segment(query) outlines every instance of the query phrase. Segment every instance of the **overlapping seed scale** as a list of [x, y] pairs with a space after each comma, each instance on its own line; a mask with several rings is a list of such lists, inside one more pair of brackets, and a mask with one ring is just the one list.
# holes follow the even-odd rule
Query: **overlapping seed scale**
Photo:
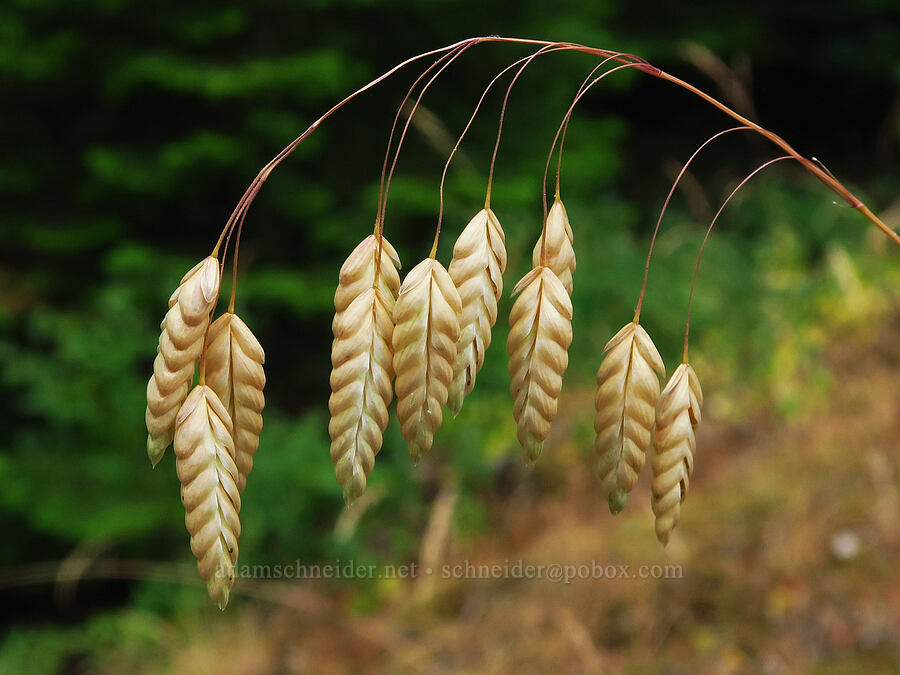
[[700, 408], [703, 398], [699, 382], [695, 372], [689, 364], [683, 363], [675, 371], [659, 398], [656, 413], [654, 436], [654, 450], [651, 463], [653, 472], [652, 489], [652, 507], [655, 517], [655, 529], [658, 540], [665, 545], [680, 518], [681, 504], [685, 499], [693, 469], [696, 447], [695, 430], [700, 421]]
[[[573, 290], [573, 275], [576, 268], [575, 252], [573, 247], [574, 237], [565, 208], [561, 200], [557, 197], [548, 213], [546, 224], [546, 240], [543, 244], [546, 248], [546, 264], [559, 278], [570, 297]], [[534, 246], [532, 260], [536, 268], [541, 265], [541, 255], [542, 241], [544, 237], [543, 233]]]
[[497, 318], [497, 304], [502, 294], [503, 283], [502, 276], [506, 266], [505, 236], [496, 215], [489, 209], [482, 209], [471, 219], [454, 246], [453, 257], [448, 271], [459, 293], [462, 305], [460, 317], [460, 334], [457, 344], [457, 353], [453, 368], [453, 377], [448, 396], [448, 406], [454, 415], [459, 413], [465, 397], [473, 390], [477, 374], [483, 365], [484, 355], [491, 342], [491, 330]]
[[651, 442], [657, 401], [660, 391], [659, 376], [665, 373], [664, 364], [650, 337], [640, 325], [632, 322], [622, 328], [608, 343], [604, 349], [605, 355], [597, 374], [598, 391], [595, 400], [595, 449], [598, 455], [598, 474], [601, 480], [601, 488], [613, 514], [625, 507], [627, 495], [633, 488], [646, 460], [646, 454]]
[[241, 506], [240, 493], [237, 485], [238, 471], [234, 458], [233, 427], [227, 411], [210, 386], [199, 385], [195, 387], [182, 406], [177, 417], [174, 441], [177, 474], [181, 485], [181, 495], [185, 510], [185, 523], [191, 538], [191, 549], [197, 560], [199, 573], [206, 582], [209, 596], [223, 610], [227, 604], [234, 581], [234, 569], [238, 556], [238, 539], [240, 535], [239, 511]]
[[572, 339], [572, 308], [571, 301], [561, 281], [550, 268], [539, 266], [530, 271], [514, 288], [513, 294], [519, 294], [510, 313], [510, 331], [507, 343], [509, 357], [510, 391], [515, 401], [514, 415], [517, 425], [517, 438], [532, 461], [538, 457], [556, 414], [563, 376], [568, 364], [568, 349]]
[[[340, 270], [339, 283], [335, 293], [334, 304], [336, 310], [332, 325], [333, 331], [336, 330], [342, 314], [357, 297], [374, 284], [375, 274], [375, 260], [378, 242], [377, 238], [374, 234], [368, 236], [359, 244], [345, 261]], [[394, 247], [382, 236], [382, 253], [380, 261], [379, 286], [392, 303], [396, 297], [400, 286], [399, 272], [400, 261]]]
[[209, 257], [199, 263], [184, 276], [179, 286], [169, 299], [169, 309], [162, 323], [153, 373], [147, 385], [147, 407], [145, 418], [148, 431], [147, 452], [153, 465], [158, 464], [174, 435], [175, 419], [179, 409], [187, 396], [193, 379], [195, 366], [200, 357], [211, 310], [218, 296], [219, 282], [219, 264], [215, 258]]
[[265, 357], [264, 350], [245, 322], [232, 312], [227, 312], [212, 323], [209, 329], [207, 352], [206, 381], [223, 403], [233, 422], [233, 434], [236, 454], [235, 459], [238, 471], [238, 489], [243, 491], [253, 464], [253, 458], [259, 446], [259, 438], [263, 423], [262, 411], [265, 405], [264, 388], [266, 381], [264, 366]]
[[439, 262], [430, 258], [417, 265], [404, 279], [393, 311], [394, 325], [392, 341], [398, 416], [401, 424], [401, 433], [407, 442], [411, 461], [416, 462], [431, 448], [433, 437], [443, 420], [442, 409], [446, 402], [452, 377], [459, 331], [460, 296], [449, 274]]
[[388, 422], [388, 406], [391, 400], [393, 371], [391, 342], [393, 333], [392, 301], [381, 288], [370, 287], [349, 304], [335, 328], [335, 338], [332, 348], [332, 361], [329, 433], [331, 437], [331, 455], [337, 479], [343, 489], [345, 501], [349, 504], [362, 495], [382, 443], [383, 434]]

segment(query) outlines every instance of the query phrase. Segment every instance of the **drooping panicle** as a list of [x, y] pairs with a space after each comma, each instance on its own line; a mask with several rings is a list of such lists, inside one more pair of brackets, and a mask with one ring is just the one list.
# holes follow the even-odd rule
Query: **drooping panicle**
[[[543, 232], [534, 247], [532, 259], [534, 267], [545, 265], [551, 269], [561, 281], [567, 292], [571, 296], [573, 289], [573, 275], [576, 268], [576, 262], [573, 244], [574, 236], [565, 207], [557, 195], [548, 213], [546, 224], [546, 237]], [[541, 260], [542, 241], [545, 237], [546, 248], [544, 261]]]
[[660, 391], [659, 376], [664, 376], [665, 368], [659, 353], [643, 327], [632, 321], [622, 328], [608, 343], [604, 349], [605, 355], [597, 374], [598, 389], [595, 401], [596, 412], [594, 426], [596, 434], [595, 449], [598, 456], [598, 473], [601, 480], [601, 488], [613, 514], [622, 510], [646, 460], [646, 453], [650, 445], [657, 401]]
[[227, 411], [213, 390], [206, 385], [198, 385], [188, 396], [177, 415], [174, 442], [177, 475], [181, 484], [181, 496], [185, 509], [185, 523], [190, 536], [192, 551], [198, 562], [198, 570], [205, 581], [210, 598], [223, 610], [227, 604], [234, 581], [234, 569], [238, 556], [238, 540], [241, 528], [239, 518], [241, 503], [235, 454], [232, 423]]
[[151, 463], [155, 466], [162, 458], [166, 449], [173, 441], [176, 415], [187, 395], [193, 380], [195, 367], [200, 357], [211, 312], [218, 296], [220, 277], [218, 260], [213, 257], [208, 257], [196, 265], [183, 277], [179, 286], [169, 299], [169, 309], [162, 323], [153, 373], [147, 385], [147, 406], [145, 419], [148, 431], [147, 450]]
[[392, 398], [393, 363], [392, 359], [393, 310], [400, 283], [397, 268], [400, 264], [396, 252], [385, 238], [377, 287], [375, 281], [377, 239], [371, 234], [351, 254], [342, 267], [339, 284], [335, 296], [336, 315], [333, 324], [332, 362], [329, 431], [331, 438], [331, 455], [337, 479], [343, 490], [345, 500], [349, 505], [364, 492], [368, 477], [373, 469], [375, 456], [381, 449], [384, 431], [388, 422], [388, 406]]
[[448, 406], [454, 415], [458, 414], [465, 398], [474, 388], [476, 376], [483, 364], [485, 353], [491, 342], [491, 331], [497, 317], [497, 304], [502, 294], [503, 283], [502, 276], [506, 266], [505, 235], [495, 214], [490, 208], [484, 208], [469, 221], [454, 246], [453, 257], [448, 271], [459, 293], [462, 305], [460, 317], [460, 333], [448, 399]]
[[522, 278], [513, 290], [513, 295], [519, 294], [510, 313], [510, 330], [507, 345], [509, 355], [510, 391], [515, 401], [514, 414], [518, 429], [518, 439], [532, 461], [538, 458], [557, 411], [563, 376], [568, 364], [568, 349], [572, 340], [572, 304], [564, 286], [555, 273], [548, 267], [538, 266]]
[[265, 403], [263, 390], [266, 380], [263, 366], [265, 359], [263, 348], [245, 323], [235, 314], [229, 311], [214, 321], [209, 328], [206, 363], [206, 383], [216, 394], [232, 419], [236, 466], [238, 470], [237, 486], [242, 493], [253, 464], [253, 458], [258, 448], [260, 434], [263, 424], [262, 414]]
[[659, 397], [656, 412], [654, 435], [654, 447], [651, 463], [653, 473], [652, 488], [652, 509], [655, 516], [655, 529], [658, 540], [665, 545], [679, 520], [681, 504], [685, 499], [693, 469], [696, 448], [695, 431], [700, 422], [703, 396], [698, 377], [692, 367], [683, 362], [676, 370]]
[[428, 258], [411, 270], [404, 280], [394, 308], [393, 353], [393, 364], [396, 375], [397, 412], [401, 425], [401, 432], [408, 444], [410, 458], [415, 463], [431, 448], [434, 434], [443, 422], [442, 408], [447, 402], [448, 388], [451, 384], [459, 334], [459, 317], [462, 308], [459, 294], [449, 274], [436, 259]]

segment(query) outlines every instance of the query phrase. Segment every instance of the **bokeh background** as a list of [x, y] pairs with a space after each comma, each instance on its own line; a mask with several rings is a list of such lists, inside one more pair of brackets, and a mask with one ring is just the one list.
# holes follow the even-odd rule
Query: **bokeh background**
[[[708, 245], [695, 302], [691, 355], [707, 395], [694, 479], [680, 526], [666, 550], [654, 538], [646, 475], [622, 515], [610, 517], [592, 474], [592, 386], [602, 346], [634, 312], [651, 227], [681, 161], [731, 120], [671, 85], [631, 72], [616, 73], [584, 98], [571, 124], [561, 183], [577, 241], [574, 337], [559, 419], [536, 467], [526, 467], [515, 441], [504, 354], [508, 296], [477, 387], [457, 419], [445, 423], [428, 458], [413, 469], [393, 419], [364, 500], [346, 511], [328, 455], [327, 420], [331, 303], [340, 263], [372, 227], [382, 157], [392, 116], [420, 66], [409, 68], [336, 114], [275, 172], [252, 207], [244, 233], [238, 309], [267, 349], [267, 405], [260, 452], [244, 496], [240, 565], [356, 564], [552, 564], [681, 565], [682, 578], [661, 580], [386, 579], [240, 580], [224, 615], [209, 603], [189, 551], [172, 455], [151, 471], [144, 449], [144, 391], [167, 298], [183, 272], [208, 253], [225, 219], [258, 169], [337, 99], [410, 55], [480, 33], [561, 39], [632, 52], [706, 89], [820, 159], [894, 227], [900, 226], [900, 19], [895, 2], [634, 3], [617, 0], [500, 3], [332, 0], [286, 3], [9, 0], [0, 7], [0, 522], [0, 673], [163, 672], [595, 672], [604, 668], [634, 672], [889, 672], [900, 668], [900, 470], [897, 441], [900, 424], [900, 251], [801, 169], [782, 163], [753, 180], [733, 201]], [[386, 231], [408, 269], [428, 253], [436, 217], [440, 168], [486, 82], [530, 47], [485, 44], [469, 51], [428, 91], [403, 149], [390, 195]], [[557, 124], [595, 59], [558, 53], [537, 59], [512, 91], [492, 201], [508, 236], [507, 290], [525, 272], [540, 225], [540, 175]], [[671, 368], [678, 362], [690, 276], [702, 234], [724, 194], [776, 149], [747, 134], [732, 134], [705, 150], [673, 199], [659, 240], [642, 319]], [[489, 97], [449, 175], [440, 259], [447, 265], [456, 234], [481, 205], [502, 90]]]

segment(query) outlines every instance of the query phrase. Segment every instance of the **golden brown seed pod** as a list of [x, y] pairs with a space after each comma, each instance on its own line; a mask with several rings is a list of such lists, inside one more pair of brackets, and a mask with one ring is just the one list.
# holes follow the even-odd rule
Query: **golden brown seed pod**
[[[557, 196], [548, 214], [546, 225], [545, 259], [543, 263], [555, 273], [563, 284], [567, 292], [571, 296], [573, 288], [573, 274], [576, 268], [576, 262], [573, 244], [573, 233], [566, 210], [561, 200]], [[533, 264], [536, 268], [542, 264], [541, 257], [542, 240], [544, 233], [538, 240], [533, 251]]]
[[193, 379], [195, 366], [200, 357], [211, 311], [217, 298], [220, 282], [218, 261], [211, 256], [199, 263], [186, 274], [169, 300], [169, 309], [162, 323], [153, 375], [148, 382], [147, 391], [148, 402], [145, 418], [148, 431], [147, 450], [151, 463], [155, 466], [161, 459], [166, 449], [173, 440], [176, 416], [189, 391]]
[[690, 365], [684, 362], [675, 371], [658, 399], [654, 435], [654, 450], [651, 463], [653, 473], [652, 490], [652, 507], [655, 517], [655, 529], [658, 540], [665, 545], [679, 520], [681, 504], [685, 499], [693, 469], [696, 445], [695, 430], [700, 422], [703, 397], [698, 377]]
[[241, 504], [237, 482], [238, 472], [234, 459], [235, 452], [232, 423], [224, 406], [210, 387], [198, 384], [186, 399], [177, 416], [174, 443], [177, 475], [181, 484], [181, 497], [186, 510], [185, 522], [191, 537], [191, 549], [198, 562], [198, 570], [205, 581], [210, 598], [223, 610], [227, 604], [230, 590], [234, 581], [234, 569], [238, 556], [238, 540], [241, 528], [238, 516]]
[[598, 466], [601, 488], [613, 514], [622, 510], [645, 462], [647, 450], [650, 446], [656, 406], [660, 391], [659, 376], [665, 376], [665, 369], [662, 359], [646, 331], [638, 324], [631, 322], [625, 326], [608, 343], [604, 349], [606, 354], [597, 374], [598, 390], [595, 401], [596, 414], [594, 425], [596, 434], [595, 449], [599, 457]]
[[381, 288], [370, 287], [350, 303], [335, 326], [335, 338], [332, 348], [331, 396], [329, 400], [331, 448], [331, 455], [337, 479], [342, 486], [345, 501], [348, 505], [361, 496], [374, 465], [375, 456], [382, 446], [382, 436], [389, 420], [388, 406], [392, 398], [392, 382], [393, 376], [392, 353], [393, 315], [394, 299]]
[[258, 448], [260, 431], [263, 425], [262, 413], [265, 403], [263, 391], [266, 380], [263, 366], [265, 355], [262, 347], [245, 323], [235, 313], [227, 312], [212, 323], [209, 329], [206, 362], [206, 383], [215, 392], [227, 411], [233, 423], [233, 435], [236, 454], [235, 460], [238, 471], [237, 484], [240, 491], [244, 490], [247, 477], [253, 467], [253, 457]]
[[[353, 301], [374, 284], [375, 272], [375, 260], [377, 248], [377, 237], [373, 234], [365, 238], [353, 251], [341, 267], [338, 286], [335, 293], [334, 303], [336, 312], [333, 321], [332, 328], [335, 333], [342, 313], [346, 310]], [[396, 298], [400, 285], [400, 279], [397, 270], [400, 266], [400, 261], [394, 247], [382, 236], [383, 247], [380, 262], [379, 286], [388, 297]]]
[[514, 415], [518, 427], [517, 438], [532, 461], [538, 458], [556, 413], [563, 375], [568, 363], [567, 350], [572, 340], [572, 304], [563, 284], [549, 267], [537, 266], [521, 279], [513, 290], [513, 295], [519, 294], [510, 313], [510, 331], [507, 344], [511, 382], [510, 391], [515, 400]]
[[478, 212], [464, 229], [454, 246], [453, 257], [448, 271], [460, 295], [462, 306], [460, 318], [460, 336], [458, 342], [453, 377], [448, 396], [448, 406], [454, 415], [458, 414], [465, 398], [474, 388], [476, 376], [482, 367], [485, 353], [491, 342], [491, 330], [497, 318], [497, 304], [502, 294], [502, 275], [505, 270], [507, 260], [504, 233], [496, 216], [491, 209], [485, 208]]
[[447, 400], [456, 354], [456, 346], [459, 335], [460, 296], [449, 274], [441, 264], [429, 257], [411, 270], [404, 280], [394, 307], [393, 354], [393, 365], [396, 377], [397, 410], [403, 437], [407, 440], [410, 458], [415, 464], [431, 447], [434, 434], [442, 423], [442, 409]]

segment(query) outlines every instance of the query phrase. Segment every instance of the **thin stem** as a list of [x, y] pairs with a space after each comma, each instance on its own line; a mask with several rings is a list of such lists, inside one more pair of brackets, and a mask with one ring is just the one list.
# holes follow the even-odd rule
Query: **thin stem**
[[[383, 229], [384, 224], [387, 200], [393, 175], [406, 134], [415, 113], [425, 93], [428, 89], [447, 67], [475, 43], [468, 43], [455, 50], [450, 57], [429, 80], [422, 88], [413, 106], [408, 115], [399, 139], [390, 170], [388, 174], [385, 186], [384, 197], [381, 214], [379, 220]], [[440, 228], [437, 230], [431, 256], [433, 259], [436, 250], [438, 237], [440, 232]]]
[[228, 308], [228, 312], [233, 314], [235, 308], [236, 292], [238, 276], [238, 262], [242, 231], [243, 225], [245, 220], [246, 210], [242, 215], [239, 221], [236, 238], [233, 260], [233, 274], [231, 294]]
[[[541, 53], [569, 49], [568, 47], [545, 47], [541, 48], [531, 56], [522, 58], [507, 66], [494, 77], [483, 91], [476, 105], [474, 110], [447, 159], [442, 173], [439, 190], [439, 204], [438, 227], [441, 228], [444, 208], [444, 186], [449, 167], [454, 157], [477, 115], [484, 100], [495, 83], [511, 69]], [[490, 209], [490, 189], [488, 189], [484, 209]]]
[[761, 171], [774, 163], [788, 159], [797, 159], [791, 155], [784, 155], [766, 162], [757, 168], [743, 179], [734, 189], [724, 201], [715, 215], [710, 224], [702, 241], [692, 278], [691, 286], [688, 305], [685, 331], [683, 355], [683, 362], [688, 363], [688, 345], [692, 304], [696, 281], [705, 247], [714, 226], [725, 207], [740, 189], [754, 176]]
[[[541, 237], [541, 252], [540, 256], [541, 266], [546, 264], [546, 241], [548, 212], [546, 194], [546, 180], [553, 151], [567, 122], [570, 117], [575, 106], [583, 95], [592, 87], [607, 76], [621, 69], [644, 65], [639, 63], [628, 62], [610, 69], [594, 79], [587, 86], [582, 86], [572, 102], [557, 130], [549, 153], [542, 182], [542, 195], [544, 215]], [[608, 57], [594, 68], [594, 72], [607, 62], [620, 56], [616, 54]]]
[[430, 66], [423, 71], [410, 87], [397, 110], [393, 121], [383, 162], [376, 215], [376, 223], [380, 222], [385, 189], [385, 184], [387, 169], [391, 154], [392, 143], [398, 122], [403, 110], [416, 87], [431, 71], [456, 51], [462, 48], [457, 46], [456, 50], [452, 50], [444, 54], [433, 62]]
[[728, 133], [741, 130], [752, 130], [748, 125], [726, 129], [717, 133], [702, 143], [684, 164], [673, 183], [661, 209], [656, 225], [653, 232], [646, 260], [642, 285], [637, 304], [633, 323], [639, 323], [641, 310], [647, 284], [651, 259], [655, 244], [662, 220], [671, 199], [681, 179], [690, 165], [703, 148], [716, 139]]
[[491, 160], [485, 202], [485, 207], [490, 209], [490, 200], [492, 188], [495, 165], [500, 143], [508, 100], [513, 87], [519, 77], [528, 65], [539, 55], [549, 47], [556, 47], [577, 48], [570, 43], [542, 43], [546, 46], [534, 53], [526, 59], [514, 76], [507, 88], [501, 108], [497, 134]]
[[[557, 173], [556, 177], [555, 196], [558, 198], [560, 194], [560, 178], [563, 150], [568, 128], [571, 118], [569, 114], [564, 117], [562, 132], [559, 141], [559, 147]], [[576, 98], [580, 96], [587, 87], [589, 87], [589, 83], [598, 69], [608, 62], [610, 58], [606, 58], [594, 67], [585, 78], [576, 93]], [[546, 186], [546, 179], [551, 156], [554, 149], [551, 148], [545, 168], [544, 181], [544, 186]]]
[[[612, 57], [616, 60], [636, 67], [642, 72], [674, 84], [692, 93], [744, 125], [748, 126], [777, 145], [799, 162], [811, 173], [899, 245], [900, 236], [883, 223], [878, 217], [835, 178], [796, 151], [780, 136], [757, 125], [701, 90], [635, 56], [617, 53], [574, 43], [557, 43], [540, 40], [487, 36], [466, 39], [447, 46], [421, 53], [405, 60], [358, 89], [337, 103], [287, 146], [260, 171], [245, 192], [229, 218], [213, 250], [213, 255], [217, 255], [220, 244], [240, 213], [246, 211], [273, 169], [299, 146], [326, 119], [357, 96], [380, 83], [407, 65], [423, 58], [447, 52], [464, 45], [470, 46], [482, 42], [492, 42], [533, 45], [565, 45], [576, 51], [602, 57]], [[489, 186], [493, 173], [493, 159], [490, 179]]]
[[459, 47], [442, 55], [420, 74], [410, 87], [398, 108], [394, 118], [389, 136], [382, 167], [374, 230], [376, 238], [376, 253], [373, 261], [374, 267], [373, 288], [377, 288], [379, 284], [381, 271], [381, 261], [383, 249], [383, 232], [382, 211], [384, 202], [386, 174], [394, 136], [400, 116], [407, 102], [420, 81], [442, 62], [463, 47]]

